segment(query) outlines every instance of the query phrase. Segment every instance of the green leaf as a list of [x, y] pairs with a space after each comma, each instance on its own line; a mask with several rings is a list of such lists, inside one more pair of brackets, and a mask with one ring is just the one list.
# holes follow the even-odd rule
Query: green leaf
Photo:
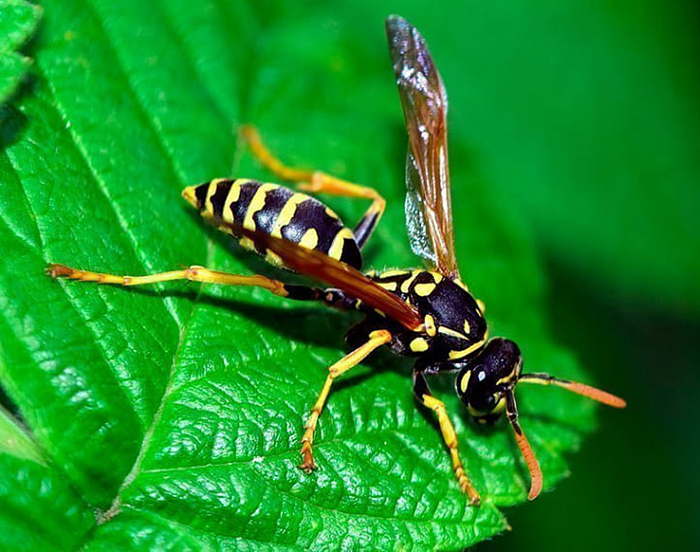
[[0, 104], [15, 92], [31, 63], [30, 59], [15, 51], [21, 48], [34, 33], [41, 16], [41, 8], [20, 0], [0, 0]]
[[0, 408], [0, 472], [3, 476], [0, 480], [0, 503], [2, 507], [0, 514], [0, 529], [3, 545], [14, 549], [43, 550], [74, 548], [81, 537], [94, 524], [94, 519], [79, 495], [66, 481], [61, 470], [51, 466], [40, 447], [9, 413]]
[[[3, 487], [0, 515], [4, 547], [199, 549], [462, 548], [491, 536], [507, 527], [498, 508], [524, 502], [530, 480], [507, 426], [485, 429], [474, 426], [446, 381], [436, 387], [453, 417], [467, 467], [484, 500], [481, 508], [469, 508], [454, 479], [449, 459], [432, 415], [417, 408], [411, 393], [410, 362], [379, 353], [335, 386], [316, 435], [317, 472], [308, 476], [296, 468], [304, 421], [331, 364], [343, 355], [342, 333], [357, 317], [283, 300], [255, 290], [176, 284], [129, 290], [48, 279], [42, 272], [49, 261], [122, 274], [142, 274], [196, 263], [241, 274], [270, 268], [230, 247], [225, 237], [206, 227], [179, 197], [182, 187], [220, 175], [269, 177], [236, 142], [236, 130], [241, 122], [254, 121], [272, 149], [289, 161], [375, 185], [388, 200], [388, 210], [366, 253], [369, 267], [415, 266], [403, 228], [403, 161], [406, 138], [383, 35], [384, 10], [371, 4], [332, 9], [320, 3], [207, 3], [193, 12], [184, 1], [153, 3], [82, 0], [69, 3], [46, 0], [44, 25], [36, 46], [36, 80], [1, 131], [7, 146], [0, 158], [0, 247], [7, 252], [0, 262], [0, 380], [32, 434], [18, 445], [1, 438], [0, 473]], [[568, 354], [550, 342], [543, 315], [542, 275], [522, 223], [493, 193], [489, 183], [470, 172], [465, 132], [450, 137], [459, 256], [471, 289], [486, 302], [493, 335], [507, 335], [521, 344], [529, 368], [587, 380]], [[592, 430], [592, 404], [555, 390], [525, 389], [518, 392], [522, 423], [543, 467], [548, 490], [567, 473], [562, 454], [578, 447], [582, 432]], [[350, 220], [355, 220], [366, 206], [329, 199]], [[0, 435], [22, 435], [17, 421], [0, 423]], [[426, 34], [429, 42], [440, 45], [439, 33]]]

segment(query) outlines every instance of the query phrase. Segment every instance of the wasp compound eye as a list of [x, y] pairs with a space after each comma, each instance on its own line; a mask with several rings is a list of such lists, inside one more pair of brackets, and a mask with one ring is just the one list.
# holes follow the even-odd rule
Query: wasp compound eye
[[520, 351], [516, 344], [511, 341], [501, 338], [495, 338], [490, 340], [484, 348], [475, 358], [464, 363], [457, 378], [457, 391], [472, 416], [482, 421], [492, 421], [499, 416], [505, 407], [504, 396], [504, 391], [513, 387], [519, 376], [522, 365]]

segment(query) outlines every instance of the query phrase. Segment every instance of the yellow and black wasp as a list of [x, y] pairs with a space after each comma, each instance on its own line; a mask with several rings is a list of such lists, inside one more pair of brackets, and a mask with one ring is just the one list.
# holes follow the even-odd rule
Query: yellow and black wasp
[[[443, 83], [420, 32], [399, 16], [390, 16], [386, 22], [389, 47], [408, 131], [406, 218], [412, 250], [425, 260], [429, 268], [362, 273], [362, 249], [382, 216], [386, 202], [375, 190], [321, 173], [287, 167], [267, 150], [254, 127], [244, 127], [242, 132], [256, 157], [282, 179], [298, 182], [297, 190], [248, 179], [218, 179], [184, 189], [183, 196], [209, 221], [275, 265], [313, 278], [331, 287], [292, 285], [260, 275], [247, 276], [225, 273], [198, 266], [145, 276], [131, 277], [85, 271], [55, 264], [46, 269], [50, 276], [128, 286], [183, 279], [214, 284], [261, 287], [288, 299], [319, 301], [338, 309], [362, 311], [364, 320], [350, 329], [346, 337], [352, 351], [332, 366], [308, 418], [301, 441], [302, 470], [314, 470], [313, 443], [315, 429], [334, 380], [361, 362], [370, 353], [384, 344], [397, 354], [414, 357], [413, 388], [417, 400], [436, 413], [459, 485], [474, 505], [480, 500], [466, 473], [458, 452], [457, 437], [443, 403], [432, 395], [426, 377], [437, 373], [456, 372], [456, 391], [476, 421], [492, 422], [505, 412], [531, 475], [530, 500], [540, 493], [543, 474], [519, 423], [514, 391], [519, 382], [556, 385], [615, 407], [625, 407], [623, 399], [583, 384], [564, 380], [540, 373], [522, 373], [523, 359], [516, 343], [501, 337], [489, 338], [483, 305], [472, 296], [460, 278], [455, 256], [449, 185], [446, 118], [447, 99]], [[371, 206], [352, 230], [346, 227], [334, 212], [308, 193], [320, 193], [372, 200]]]

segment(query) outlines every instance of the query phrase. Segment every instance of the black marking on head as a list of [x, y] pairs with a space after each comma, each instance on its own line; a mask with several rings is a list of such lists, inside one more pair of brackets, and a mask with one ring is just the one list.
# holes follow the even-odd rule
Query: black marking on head
[[216, 191], [211, 196], [212, 214], [217, 217], [222, 218], [225, 201], [234, 181], [226, 179], [228, 180], [221, 180], [216, 183]]

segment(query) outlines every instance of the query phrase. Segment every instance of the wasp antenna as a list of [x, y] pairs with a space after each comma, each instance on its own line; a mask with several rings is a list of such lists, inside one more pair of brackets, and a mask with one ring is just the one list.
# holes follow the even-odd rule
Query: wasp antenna
[[530, 474], [531, 482], [530, 489], [528, 495], [528, 500], [533, 500], [540, 494], [543, 484], [543, 475], [538, 461], [518, 421], [518, 413], [514, 395], [512, 391], [506, 391], [506, 410], [508, 419], [514, 431], [517, 444], [523, 456]]
[[615, 408], [622, 408], [626, 407], [626, 401], [623, 399], [607, 392], [588, 385], [557, 378], [545, 373], [522, 374], [519, 379], [520, 382], [533, 383], [543, 385], [555, 385]]

